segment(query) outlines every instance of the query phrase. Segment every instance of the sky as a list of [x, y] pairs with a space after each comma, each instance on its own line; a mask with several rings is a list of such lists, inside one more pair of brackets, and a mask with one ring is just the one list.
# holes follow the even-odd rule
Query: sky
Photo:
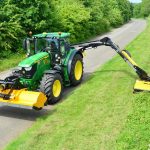
[[142, 0], [128, 0], [133, 3], [138, 3], [142, 2]]

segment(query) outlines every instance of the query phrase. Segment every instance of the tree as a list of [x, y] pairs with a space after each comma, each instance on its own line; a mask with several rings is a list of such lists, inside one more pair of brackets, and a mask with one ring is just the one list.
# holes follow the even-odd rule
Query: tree
[[6, 6], [6, 3], [2, 9], [1, 7], [0, 20], [0, 34], [1, 32], [0, 41], [0, 47], [1, 51], [0, 56], [4, 56], [3, 57], [7, 55], [12, 51], [15, 52], [17, 51], [19, 46], [20, 46], [21, 41], [20, 36], [21, 34], [21, 38], [24, 34], [24, 31], [23, 31], [21, 26], [17, 18], [18, 18], [18, 14], [17, 14], [19, 10], [16, 6], [12, 4], [12, 5], [7, 4]]
[[133, 4], [133, 9], [134, 7], [133, 12], [133, 16], [137, 18], [140, 17], [141, 17], [141, 3], [137, 3], [139, 4]]
[[150, 14], [150, 1], [148, 0], [143, 0], [142, 3], [141, 9], [141, 13], [144, 17], [148, 17]]
[[68, 0], [41, 0], [43, 1], [35, 0], [0, 0], [0, 33], [1, 31], [0, 40], [0, 48], [4, 50], [0, 52], [0, 55], [5, 54], [9, 52], [16, 52], [21, 46], [21, 42], [24, 37], [26, 37], [29, 31], [33, 31], [33, 34], [44, 32], [63, 31], [70, 32], [72, 36], [71, 37], [71, 41], [74, 42], [84, 40], [92, 36], [100, 34], [109, 31], [112, 27], [116, 27], [130, 20], [132, 11], [131, 6], [128, 0]]
[[53, 16], [52, 20], [55, 27], [52, 27], [53, 31], [63, 31], [70, 32], [72, 36], [72, 42], [80, 41], [81, 40], [85, 39], [87, 33], [88, 27], [88, 22], [90, 18], [90, 13], [89, 9], [85, 8], [82, 2], [78, 1], [70, 0], [60, 0], [56, 1], [53, 1], [52, 5], [56, 7], [54, 8], [53, 12]]
[[127, 0], [117, 0], [119, 6], [120, 12], [121, 10], [121, 15], [123, 18], [124, 22], [128, 22], [132, 16], [132, 14], [131, 3]]

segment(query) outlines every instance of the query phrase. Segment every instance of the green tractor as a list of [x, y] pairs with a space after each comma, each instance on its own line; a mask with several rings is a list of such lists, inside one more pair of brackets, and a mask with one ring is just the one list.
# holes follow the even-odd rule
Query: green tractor
[[62, 94], [63, 87], [72, 85], [74, 86], [78, 85], [81, 81], [83, 76], [83, 56], [82, 52], [77, 50], [73, 47], [70, 47], [70, 44], [68, 39], [70, 35], [69, 33], [45, 33], [41, 34], [35, 35], [31, 38], [27, 38], [24, 42], [24, 49], [27, 50], [27, 54], [28, 58], [23, 61], [19, 64], [20, 69], [23, 69], [23, 77], [20, 81], [22, 85], [26, 85], [27, 89], [33, 91], [37, 90], [44, 93], [47, 97], [47, 103], [49, 104], [53, 104], [58, 102], [59, 101]]
[[[24, 105], [31, 106], [36, 109], [41, 109], [44, 105], [49, 104], [53, 104], [57, 103], [60, 99], [63, 91], [63, 87], [70, 86], [74, 86], [78, 85], [82, 81], [83, 73], [83, 54], [81, 50], [76, 50], [74, 47], [70, 46], [69, 39], [70, 33], [44, 33], [42, 34], [33, 35], [31, 38], [26, 38], [23, 43], [23, 47], [27, 52], [27, 58], [20, 62], [17, 69], [13, 71], [12, 75], [8, 77], [0, 82], [1, 86], [1, 90], [0, 101], [5, 102]], [[15, 99], [11, 98], [13, 94]], [[19, 97], [15, 96], [19, 94]]]
[[131, 57], [130, 53], [126, 50], [120, 50], [119, 46], [112, 42], [110, 38], [106, 37], [100, 40], [77, 44], [78, 46], [70, 44], [68, 39], [70, 35], [69, 33], [44, 33], [42, 34], [38, 34], [24, 40], [23, 44], [23, 48], [27, 51], [27, 58], [20, 62], [17, 69], [13, 71], [11, 75], [0, 81], [0, 102], [29, 106], [33, 107], [34, 109], [38, 110], [43, 109], [44, 105], [57, 103], [60, 99], [63, 91], [63, 87], [70, 86], [75, 86], [81, 83], [83, 76], [83, 55], [84, 51], [91, 48], [95, 48], [103, 45], [108, 46], [115, 50], [119, 54], [123, 60], [129, 64], [137, 74], [141, 80], [137, 80], [134, 89], [135, 92], [142, 91], [150, 91], [150, 78], [147, 73], [136, 64]]

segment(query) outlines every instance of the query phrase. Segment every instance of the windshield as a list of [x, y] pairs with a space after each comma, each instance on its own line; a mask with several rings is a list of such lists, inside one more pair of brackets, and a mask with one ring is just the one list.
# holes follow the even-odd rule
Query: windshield
[[58, 49], [58, 44], [57, 39], [45, 38], [38, 38], [40, 39], [36, 39], [35, 42], [35, 53], [42, 51], [44, 51], [47, 47], [50, 51], [54, 51]]

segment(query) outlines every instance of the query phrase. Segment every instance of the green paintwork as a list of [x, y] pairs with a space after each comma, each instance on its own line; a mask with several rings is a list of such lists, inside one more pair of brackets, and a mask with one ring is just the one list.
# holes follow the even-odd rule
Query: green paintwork
[[46, 58], [44, 57], [49, 57], [49, 54], [46, 52], [42, 52], [38, 53], [34, 55], [27, 58], [21, 62], [20, 62], [18, 66], [21, 67], [30, 67], [35, 63], [41, 59]]
[[75, 49], [73, 48], [71, 48], [69, 52], [63, 61], [63, 67], [64, 65], [63, 70], [64, 78], [66, 86], [69, 86], [70, 84], [68, 72], [68, 63], [69, 61], [71, 56]]
[[34, 90], [38, 88], [40, 81], [43, 75], [46, 70], [50, 70], [51, 68], [51, 60], [48, 53], [46, 52], [41, 52], [37, 54], [29, 57], [30, 58], [27, 58], [19, 64], [19, 67], [30, 67], [35, 64], [37, 64], [37, 69], [35, 73], [32, 78], [32, 79], [21, 78], [20, 81], [22, 85], [26, 85], [26, 87], [30, 90]]
[[45, 33], [34, 35], [33, 36], [33, 37], [40, 38], [46, 38], [44, 37], [50, 38], [54, 37], [57, 38], [68, 38], [70, 35], [70, 33], [61, 32], [61, 34], [58, 33], [60, 32], [55, 32], [51, 33]]
[[[61, 44], [59, 48], [55, 55], [52, 55], [51, 51], [43, 52], [39, 51], [31, 56], [20, 62], [18, 66], [23, 69], [30, 68], [34, 67], [34, 65], [37, 67], [35, 72], [34, 73], [34, 74], [30, 79], [25, 76], [24, 76], [20, 78], [20, 82], [23, 86], [29, 88], [27, 89], [33, 91], [37, 90], [40, 84], [40, 82], [43, 76], [45, 71], [54, 69], [53, 68], [52, 61], [52, 56], [59, 55], [59, 51], [62, 55], [61, 58], [60, 63], [57, 64], [62, 68], [61, 72], [64, 86], [68, 86], [70, 85], [70, 81], [69, 77], [68, 68], [69, 61], [72, 59], [72, 55], [74, 55], [77, 51], [75, 48], [71, 47], [69, 51], [68, 48], [66, 51], [65, 47], [65, 40], [62, 46]], [[38, 34], [33, 36], [33, 41], [35, 37], [36, 38], [49, 38], [55, 39], [55, 42], [59, 42], [56, 44], [59, 45], [61, 40], [62, 41], [64, 40], [62, 39], [68, 38], [70, 35], [70, 33], [66, 33], [62, 32], [61, 35], [57, 32], [53, 32], [55, 33], [46, 33]], [[63, 47], [63, 52], [62, 50]], [[37, 40], [39, 39], [35, 39]]]

